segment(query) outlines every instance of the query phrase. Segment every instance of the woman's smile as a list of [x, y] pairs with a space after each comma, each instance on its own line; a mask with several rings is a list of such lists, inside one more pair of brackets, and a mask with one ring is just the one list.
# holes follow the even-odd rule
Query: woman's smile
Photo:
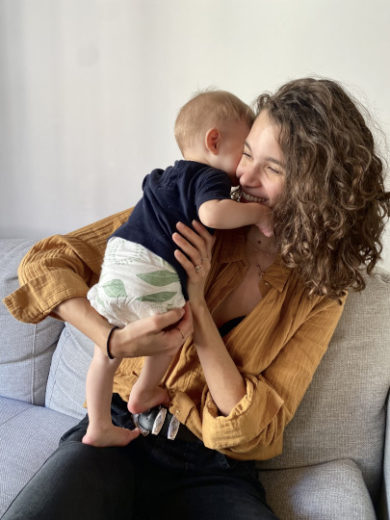
[[255, 202], [263, 204], [267, 204], [268, 199], [255, 196], [245, 192], [246, 191], [241, 190], [241, 202]]

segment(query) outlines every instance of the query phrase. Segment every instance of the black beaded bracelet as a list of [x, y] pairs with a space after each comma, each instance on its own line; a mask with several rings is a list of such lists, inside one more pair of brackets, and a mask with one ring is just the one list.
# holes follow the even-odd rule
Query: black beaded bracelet
[[107, 355], [109, 359], [116, 359], [112, 355], [110, 351], [110, 340], [112, 335], [114, 331], [115, 330], [119, 328], [118, 326], [113, 326], [110, 331], [107, 338], [106, 347]]

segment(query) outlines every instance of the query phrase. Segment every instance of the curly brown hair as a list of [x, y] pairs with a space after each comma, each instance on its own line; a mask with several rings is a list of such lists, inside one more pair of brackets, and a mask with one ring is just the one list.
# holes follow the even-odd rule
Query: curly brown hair
[[380, 257], [382, 246], [380, 237], [390, 213], [390, 193], [385, 191], [383, 162], [376, 152], [373, 136], [367, 125], [357, 102], [336, 82], [325, 79], [304, 78], [292, 81], [281, 87], [274, 95], [264, 94], [257, 99], [257, 112], [265, 110], [280, 127], [280, 144], [286, 159], [286, 175], [285, 188], [281, 198], [274, 210], [275, 220], [275, 235], [279, 242], [282, 260], [287, 267], [296, 269], [312, 294], [326, 295], [332, 298], [340, 298], [349, 287], [359, 291], [365, 288], [362, 266], [370, 273]]

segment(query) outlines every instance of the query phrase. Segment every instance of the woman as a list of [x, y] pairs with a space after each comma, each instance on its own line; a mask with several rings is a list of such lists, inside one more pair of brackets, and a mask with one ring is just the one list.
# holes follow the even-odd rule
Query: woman
[[96, 282], [107, 236], [129, 215], [125, 212], [68, 235], [48, 239], [36, 245], [23, 262], [20, 273], [23, 286], [6, 300], [9, 308], [20, 320], [38, 321], [51, 312], [78, 327], [111, 356], [123, 358], [114, 384], [113, 421], [120, 426], [134, 426], [125, 406], [129, 391], [141, 367], [139, 356], [163, 352], [177, 352], [164, 381], [171, 399], [169, 410], [182, 423], [175, 441], [163, 435], [142, 437], [133, 429], [133, 441], [125, 448], [96, 448], [81, 444], [87, 420], [66, 434], [57, 450], [15, 500], [3, 518], [46, 519], [108, 518], [265, 519], [276, 518], [267, 506], [262, 488], [256, 477], [254, 462], [281, 454], [284, 428], [293, 416], [328, 345], [343, 309], [347, 288], [364, 289], [361, 266], [371, 272], [381, 253], [380, 235], [390, 211], [389, 194], [384, 191], [382, 163], [375, 152], [373, 138], [355, 104], [338, 84], [327, 80], [302, 79], [285, 84], [274, 96], [262, 95], [258, 101], [258, 115], [246, 141], [238, 171], [241, 201], [255, 201], [274, 209], [275, 237], [265, 238], [256, 227], [216, 233], [216, 241], [197, 221], [191, 230], [179, 223], [173, 238], [178, 248], [175, 254], [187, 273], [190, 305], [183, 314], [175, 310], [111, 332], [109, 324], [92, 310], [85, 298], [88, 287]]

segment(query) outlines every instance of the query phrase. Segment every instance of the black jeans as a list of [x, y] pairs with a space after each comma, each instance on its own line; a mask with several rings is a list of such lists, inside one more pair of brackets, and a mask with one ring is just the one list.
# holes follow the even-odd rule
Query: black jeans
[[[49, 458], [16, 498], [2, 518], [8, 520], [159, 520], [167, 519], [174, 520], [275, 520], [276, 518], [266, 504], [264, 490], [258, 481], [254, 463], [234, 460], [206, 447], [199, 441], [169, 440], [151, 435], [138, 438], [124, 448], [97, 448], [80, 443], [89, 421], [86, 416], [78, 425], [67, 432], [61, 440], [59, 447]], [[113, 403], [113, 421], [117, 424], [128, 425], [132, 422], [124, 403], [116, 396]]]

